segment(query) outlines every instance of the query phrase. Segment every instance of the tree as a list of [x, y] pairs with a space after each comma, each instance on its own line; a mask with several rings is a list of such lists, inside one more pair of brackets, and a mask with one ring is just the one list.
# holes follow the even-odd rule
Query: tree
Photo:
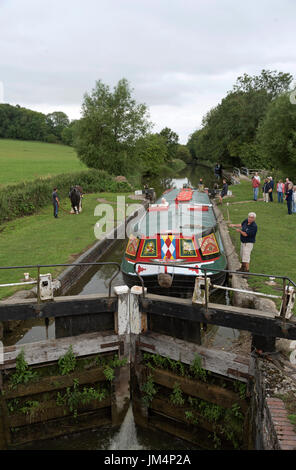
[[75, 134], [78, 121], [79, 120], [72, 120], [69, 125], [62, 130], [61, 136], [62, 142], [66, 145], [73, 145], [74, 140], [75, 138]]
[[133, 161], [136, 163], [136, 167], [139, 169], [142, 174], [156, 175], [160, 173], [161, 168], [165, 163], [167, 159], [167, 146], [165, 138], [158, 134], [147, 134], [146, 136], [138, 139], [135, 146], [134, 157]]
[[289, 93], [285, 93], [272, 101], [264, 119], [259, 126], [256, 141], [262, 158], [276, 169], [286, 169], [292, 172], [295, 179], [296, 175], [295, 164], [296, 166], [296, 105], [291, 103]]
[[55, 112], [48, 114], [47, 113], [46, 120], [48, 128], [48, 133], [54, 135], [57, 139], [58, 141], [62, 141], [62, 134], [63, 130], [69, 126], [70, 122], [68, 116], [63, 112], [55, 111]]
[[176, 154], [178, 149], [178, 144], [179, 136], [173, 131], [170, 128], [166, 127], [158, 134], [163, 137], [164, 137], [167, 147], [167, 154], [166, 161], [171, 161], [176, 158]]
[[129, 165], [129, 159], [132, 158], [135, 144], [137, 140], [145, 135], [151, 126], [148, 120], [147, 108], [145, 104], [137, 104], [132, 97], [132, 93], [127, 79], [121, 79], [112, 92], [109, 87], [98, 80], [95, 87], [90, 94], [85, 94], [82, 109], [82, 117], [77, 124], [77, 135], [74, 141], [74, 145], [77, 151], [79, 157], [87, 166], [105, 170], [113, 174], [127, 174]]
[[194, 158], [205, 161], [209, 160], [213, 163], [217, 161], [237, 166], [249, 164], [253, 155], [256, 159], [257, 163], [262, 162], [261, 156], [257, 154], [257, 147], [255, 143], [258, 126], [265, 116], [270, 104], [280, 94], [289, 88], [292, 78], [290, 74], [279, 73], [263, 70], [259, 76], [250, 77], [246, 74], [238, 78], [233, 88], [218, 105], [207, 113], [202, 122], [202, 128], [194, 133], [187, 144]]
[[193, 162], [192, 156], [190, 152], [190, 151], [186, 145], [181, 145], [179, 144], [177, 149], [176, 158], [181, 160], [183, 161], [187, 164], [189, 164]]
[[255, 91], [264, 90], [273, 98], [277, 97], [276, 96], [289, 90], [293, 77], [290, 73], [285, 73], [281, 72], [271, 71], [263, 69], [260, 75], [252, 77], [245, 73], [242, 77], [238, 77], [236, 83], [233, 87], [233, 91], [242, 91], [247, 93], [251, 91]]

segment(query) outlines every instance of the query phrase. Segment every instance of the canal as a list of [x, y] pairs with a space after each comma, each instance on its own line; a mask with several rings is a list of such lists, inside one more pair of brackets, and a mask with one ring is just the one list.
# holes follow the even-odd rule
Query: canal
[[[132, 412], [130, 408], [120, 430], [116, 432], [110, 429], [98, 430], [91, 432], [85, 432], [77, 436], [67, 436], [25, 446], [26, 449], [49, 449], [56, 450], [61, 449], [70, 450], [74, 449], [89, 450], [109, 449], [130, 450], [142, 449], [153, 450], [183, 450], [196, 449], [192, 445], [161, 432], [150, 433], [135, 426]], [[172, 178], [168, 178], [164, 175], [153, 179], [147, 179], [143, 182], [154, 188], [158, 198], [166, 189], [171, 187], [182, 188], [184, 183], [196, 187], [202, 177], [205, 186], [211, 188], [215, 184], [213, 170], [205, 167], [188, 167]], [[55, 327], [54, 320], [50, 320], [49, 325], [45, 326], [43, 321], [30, 321], [24, 322], [13, 332], [4, 338], [5, 345], [23, 344], [55, 337]], [[91, 268], [67, 294], [71, 295], [101, 293], [107, 293], [109, 280], [114, 272], [114, 267], [109, 265]], [[209, 344], [213, 347], [226, 347], [240, 335], [237, 331], [232, 329], [212, 326], [208, 328], [202, 335], [203, 344]], [[121, 263], [122, 256], [126, 246], [126, 240], [118, 240], [98, 261], [102, 262], [109, 261]], [[223, 290], [214, 294], [210, 301], [218, 303], [229, 303], [229, 299]], [[112, 283], [112, 287], [125, 284], [120, 272]]]

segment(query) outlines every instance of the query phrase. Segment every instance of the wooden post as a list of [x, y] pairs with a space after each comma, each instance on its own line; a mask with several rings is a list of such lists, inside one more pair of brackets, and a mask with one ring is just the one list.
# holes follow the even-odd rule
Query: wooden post
[[[7, 405], [5, 399], [3, 394], [2, 396], [3, 386], [3, 373], [4, 372], [0, 371], [0, 450], [6, 450], [9, 442], [10, 434], [8, 425], [7, 414]], [[1, 357], [1, 348], [0, 350], [0, 359]], [[1, 341], [0, 343], [0, 348], [1, 346]], [[0, 363], [1, 365], [1, 360]]]
[[[130, 302], [131, 333], [131, 373], [132, 395], [133, 411], [136, 424], [137, 424], [143, 427], [148, 427], [148, 409], [141, 400], [140, 388], [142, 383], [142, 370], [140, 364], [141, 359], [139, 351], [139, 339], [141, 333], [147, 331], [147, 317], [146, 313], [141, 312], [139, 304], [139, 299], [142, 294], [142, 287], [136, 286], [131, 287]], [[145, 294], [147, 290], [145, 287]]]
[[116, 371], [116, 375], [113, 384], [112, 403], [111, 407], [112, 413], [112, 426], [119, 426], [122, 422], [129, 406], [130, 398], [130, 337], [130, 326], [129, 303], [129, 288], [126, 286], [118, 286], [114, 288], [115, 293], [118, 297], [118, 309], [115, 323], [120, 345], [119, 350], [119, 359], [127, 358], [127, 363]]

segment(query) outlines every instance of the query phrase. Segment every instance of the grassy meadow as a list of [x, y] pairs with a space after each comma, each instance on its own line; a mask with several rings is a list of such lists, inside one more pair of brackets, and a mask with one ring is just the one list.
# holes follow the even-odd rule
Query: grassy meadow
[[[127, 205], [139, 202], [128, 198], [129, 193], [97, 193], [95, 194], [86, 194], [83, 199], [83, 211], [78, 215], [70, 214], [70, 202], [67, 197], [60, 201], [59, 218], [55, 219], [53, 215], [53, 208], [51, 204], [44, 208], [34, 215], [20, 218], [4, 224], [0, 227], [0, 247], [6, 247], [0, 250], [0, 266], [10, 266], [73, 263], [75, 259], [97, 241], [94, 231], [95, 225], [101, 218], [105, 218], [105, 213], [99, 216], [94, 215], [95, 208], [99, 204], [108, 202], [114, 211], [114, 221], [122, 219], [121, 214], [117, 214], [116, 208], [117, 196], [125, 196]], [[24, 276], [24, 268], [14, 270], [0, 270], [0, 283], [10, 283], [19, 282]], [[13, 294], [16, 290], [24, 289], [24, 285], [20, 287], [0, 287], [0, 299]], [[41, 269], [41, 273], [51, 272], [54, 277], [67, 268], [62, 267]], [[37, 270], [28, 269], [31, 277], [36, 277]], [[112, 214], [108, 219], [112, 223]]]
[[0, 139], [0, 187], [4, 187], [5, 185], [18, 183], [24, 181], [30, 181], [40, 177], [45, 177], [75, 171], [79, 171], [87, 168], [77, 157], [75, 150], [70, 146], [31, 141], [26, 141], [7, 139]]

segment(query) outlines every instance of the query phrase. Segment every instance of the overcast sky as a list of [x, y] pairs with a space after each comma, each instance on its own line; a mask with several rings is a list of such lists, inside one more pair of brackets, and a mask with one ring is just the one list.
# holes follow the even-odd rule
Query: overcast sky
[[238, 76], [247, 73], [251, 75], [258, 74], [264, 69], [290, 72], [296, 80], [295, 39], [296, 0], [90, 0], [0, 0], [0, 83], [0, 100], [43, 112], [63, 111], [72, 119], [79, 118], [84, 92], [90, 93], [99, 79], [112, 88], [124, 76], [130, 83], [136, 100], [148, 106], [155, 133], [165, 127], [169, 127], [179, 134], [181, 143], [186, 143], [189, 135], [201, 125], [202, 117], [223, 98], [232, 87]]

